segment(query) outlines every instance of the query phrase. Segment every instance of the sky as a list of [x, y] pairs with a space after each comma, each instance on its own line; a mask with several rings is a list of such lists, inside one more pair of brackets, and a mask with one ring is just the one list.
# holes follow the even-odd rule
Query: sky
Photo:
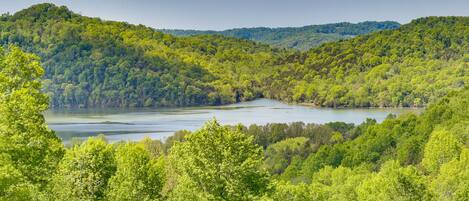
[[48, 1], [42, 0], [1, 0], [0, 13], [12, 13], [38, 3], [50, 2], [59, 5], [64, 5], [74, 12], [91, 17], [99, 17], [106, 20], [124, 21], [134, 24], [141, 24], [155, 28], [178, 29], [216, 30], [245, 27], [293, 27], [309, 25], [342, 22], [383, 21], [388, 20], [407, 23], [416, 18], [428, 16], [469, 16], [469, 0], [52, 0]]

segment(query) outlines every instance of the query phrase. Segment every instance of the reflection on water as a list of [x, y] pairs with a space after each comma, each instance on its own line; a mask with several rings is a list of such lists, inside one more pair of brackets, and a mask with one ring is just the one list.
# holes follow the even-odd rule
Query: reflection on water
[[215, 118], [223, 124], [227, 124], [231, 125], [239, 123], [246, 125], [254, 124], [281, 123], [286, 123], [300, 121], [307, 123], [325, 123], [335, 121], [340, 121], [358, 124], [362, 122], [367, 118], [373, 118], [381, 122], [389, 113], [398, 114], [405, 112], [413, 112], [418, 113], [422, 109], [402, 108], [345, 109], [319, 108], [285, 104], [277, 101], [265, 99], [260, 99], [254, 101], [223, 106], [214, 106], [175, 108], [142, 108], [70, 109], [50, 110], [45, 113], [46, 120], [49, 125], [64, 141], [68, 141], [73, 137], [84, 138], [101, 134], [106, 135], [108, 140], [112, 142], [122, 140], [139, 140], [146, 136], [156, 139], [163, 139], [172, 134], [176, 131], [184, 129], [189, 130], [195, 130], [201, 127], [205, 121]]

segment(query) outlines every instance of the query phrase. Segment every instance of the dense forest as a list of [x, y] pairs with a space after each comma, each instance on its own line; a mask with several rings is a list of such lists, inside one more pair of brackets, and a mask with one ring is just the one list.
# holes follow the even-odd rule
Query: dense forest
[[[326, 43], [304, 52], [288, 49], [278, 49], [252, 41], [219, 35], [208, 35], [177, 37], [140, 25], [136, 26], [121, 22], [115, 22], [81, 16], [70, 11], [65, 7], [58, 7], [52, 4], [39, 4], [11, 15], [3, 15], [0, 20], [0, 44], [6, 47], [13, 44], [28, 52], [38, 55], [45, 69], [45, 75], [42, 82], [44, 91], [51, 97], [50, 102], [51, 107], [146, 107], [226, 104], [263, 97], [285, 101], [332, 107], [401, 107], [424, 106], [447, 94], [450, 90], [465, 88], [469, 80], [468, 66], [469, 58], [469, 17], [430, 17], [417, 19], [396, 29], [380, 31], [335, 42]], [[348, 31], [335, 27], [329, 29], [344, 33]], [[348, 30], [355, 33], [363, 33], [361, 28]]]
[[320, 25], [312, 25], [300, 27], [269, 28], [265, 27], [228, 29], [223, 31], [210, 31], [161, 29], [162, 32], [176, 36], [212, 35], [217, 34], [232, 37], [250, 40], [270, 45], [277, 48], [292, 48], [300, 50], [307, 50], [326, 42], [336, 41], [381, 30], [392, 29], [399, 28], [400, 24], [396, 22], [388, 21], [382, 22], [368, 21], [354, 24], [345, 22]]
[[430, 105], [419, 115], [410, 113], [400, 116], [389, 115], [381, 124], [369, 119], [359, 125], [333, 122], [322, 125], [298, 123], [285, 124], [223, 126], [214, 119], [195, 132], [181, 131], [163, 142], [147, 138], [139, 142], [107, 143], [105, 137], [90, 138], [83, 142], [76, 141], [65, 147], [45, 123], [42, 113], [48, 108], [48, 96], [41, 92], [41, 78], [45, 72], [41, 66], [39, 57], [12, 46], [0, 50], [0, 172], [0, 200], [218, 200], [260, 200], [264, 201], [307, 200], [469, 200], [469, 88], [454, 90]]
[[58, 7], [52, 4], [39, 4], [11, 15], [4, 15], [0, 21], [0, 43], [5, 45], [14, 44], [26, 51], [34, 53], [41, 57], [45, 69], [44, 90], [52, 96], [51, 103], [52, 107], [91, 107], [96, 106], [119, 107], [166, 106], [224, 104], [253, 99], [262, 95], [256, 74], [262, 71], [273, 63], [275, 55], [284, 53], [251, 41], [219, 36], [199, 36], [181, 39], [143, 26], [137, 26], [119, 22], [108, 22], [95, 18], [84, 17], [73, 13], [65, 7]]
[[450, 89], [462, 88], [467, 85], [469, 78], [468, 66], [469, 58], [469, 17], [428, 17], [414, 20], [410, 23], [402, 26], [398, 29], [379, 32], [333, 43], [327, 43], [303, 53], [299, 53], [292, 57], [295, 61], [286, 61], [287, 65], [281, 67], [274, 72], [270, 84], [264, 85], [272, 88], [264, 90], [267, 97], [290, 101], [312, 103], [316, 105], [331, 106], [421, 106], [443, 96]]

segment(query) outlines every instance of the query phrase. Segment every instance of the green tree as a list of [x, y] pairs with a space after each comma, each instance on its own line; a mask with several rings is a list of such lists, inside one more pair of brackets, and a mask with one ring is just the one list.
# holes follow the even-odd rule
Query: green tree
[[115, 175], [110, 178], [108, 187], [107, 196], [106, 196], [108, 200], [123, 201], [129, 201], [138, 200], [143, 201], [158, 200], [162, 197], [161, 192], [164, 182], [164, 166], [162, 158], [151, 159], [149, 152], [145, 150], [142, 144], [127, 143], [119, 145], [115, 155], [116, 166], [117, 168]]
[[450, 161], [455, 157], [459, 155], [461, 145], [453, 134], [445, 130], [435, 130], [431, 135], [429, 140], [425, 147], [424, 153], [424, 157], [422, 161], [422, 165], [426, 168], [426, 170], [432, 173], [438, 173], [440, 166], [445, 163]]
[[427, 200], [430, 198], [430, 194], [426, 186], [426, 179], [419, 173], [415, 167], [408, 167], [402, 168], [397, 161], [387, 161], [383, 166], [379, 172], [374, 174], [371, 178], [362, 183], [356, 190], [358, 195], [358, 200], [385, 200], [383, 201], [400, 200], [404, 201]]
[[469, 149], [465, 148], [461, 152], [459, 158], [456, 158], [449, 162], [442, 165], [440, 170], [440, 174], [432, 181], [430, 186], [435, 196], [435, 200], [451, 201], [462, 200], [469, 200]]
[[[194, 192], [201, 192], [211, 200], [251, 200], [262, 195], [266, 189], [268, 184], [268, 178], [266, 172], [261, 170], [262, 160], [262, 148], [253, 143], [253, 138], [240, 132], [220, 125], [215, 119], [206, 123], [203, 128], [193, 133], [186, 136], [186, 141], [182, 142], [176, 143], [171, 150], [170, 157], [177, 172], [184, 182], [191, 185]], [[179, 183], [179, 185], [184, 185], [184, 183]]]
[[297, 184], [293, 184], [288, 182], [275, 182], [274, 185], [274, 189], [275, 189], [270, 195], [266, 196], [261, 199], [263, 201], [287, 201], [292, 200], [297, 201], [301, 201], [320, 200], [321, 196], [321, 192], [318, 192], [318, 189], [313, 189], [311, 186], [304, 183]]
[[0, 154], [0, 201], [17, 200], [45, 200], [45, 195], [39, 190], [38, 186], [31, 183], [28, 180], [19, 170], [15, 168], [15, 166], [13, 162], [7, 154]]
[[267, 147], [265, 152], [264, 167], [272, 174], [280, 174], [288, 167], [292, 160], [296, 156], [304, 157], [309, 154], [310, 148], [308, 143], [308, 139], [304, 137], [298, 137], [296, 138], [289, 138], [271, 145]]
[[52, 188], [51, 192], [54, 196], [56, 200], [100, 200], [105, 198], [105, 194], [109, 179], [115, 173], [116, 167], [114, 159], [114, 148], [106, 143], [103, 139], [97, 138], [90, 138], [80, 146], [75, 146], [67, 151], [62, 161], [60, 162], [58, 170], [54, 176], [51, 184]]
[[15, 47], [12, 46], [6, 50], [0, 49], [0, 143], [0, 153], [11, 159], [11, 164], [16, 171], [21, 175], [25, 177], [24, 180], [44, 187], [50, 179], [57, 165], [63, 154], [63, 146], [61, 142], [47, 126], [42, 114], [48, 107], [48, 97], [41, 92], [41, 85], [39, 80], [45, 72], [39, 64], [39, 58], [34, 55], [25, 53]]
[[329, 166], [326, 166], [312, 176], [312, 181], [311, 185], [316, 192], [315, 194], [321, 195], [322, 200], [335, 200], [340, 201], [353, 200], [357, 200], [357, 194], [356, 190], [358, 186], [362, 184], [365, 180], [369, 179], [371, 174], [366, 168], [362, 167], [352, 169], [340, 166], [336, 168], [333, 168]]

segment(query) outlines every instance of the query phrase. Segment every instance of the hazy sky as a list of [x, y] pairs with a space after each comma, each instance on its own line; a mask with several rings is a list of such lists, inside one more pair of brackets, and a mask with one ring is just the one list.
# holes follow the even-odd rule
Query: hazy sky
[[415, 18], [426, 16], [445, 16], [449, 15], [464, 16], [469, 16], [469, 0], [175, 0], [53, 0], [49, 1], [39, 0], [1, 0], [0, 13], [13, 13], [34, 4], [45, 2], [50, 2], [60, 5], [64, 5], [73, 11], [88, 16], [99, 17], [109, 20], [126, 21], [133, 24], [143, 24], [154, 28], [207, 29], [218, 30], [230, 28], [263, 26], [272, 27], [298, 26], [339, 22], [345, 21], [352, 22], [357, 22], [369, 20], [391, 20], [406, 23]]

